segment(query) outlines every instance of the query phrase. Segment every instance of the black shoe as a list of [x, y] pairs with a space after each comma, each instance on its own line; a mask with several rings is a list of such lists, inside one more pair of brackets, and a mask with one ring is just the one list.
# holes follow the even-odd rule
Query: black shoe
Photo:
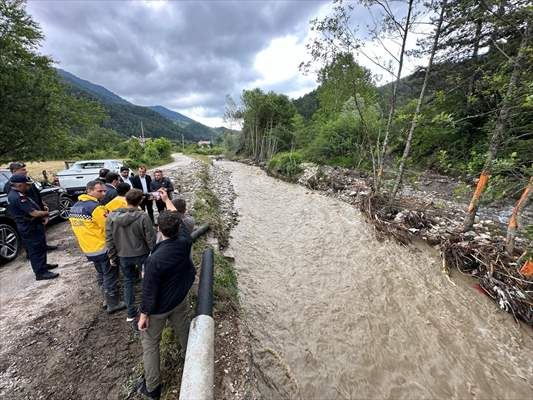
[[58, 264], [46, 264], [46, 266], [47, 270], [51, 270], [57, 268], [58, 266]]
[[41, 280], [45, 280], [54, 279], [58, 277], [60, 275], [57, 273], [46, 271], [46, 272], [36, 275], [36, 279], [37, 281]]
[[49, 251], [53, 251], [58, 249], [58, 246], [52, 245], [48, 245], [47, 243], [46, 248], [46, 250]]
[[162, 387], [160, 384], [156, 389], [152, 390], [154, 391], [149, 392], [146, 387], [146, 383], [144, 379], [143, 378], [142, 382], [139, 382], [137, 390], [138, 393], [142, 394], [150, 399], [159, 400], [161, 395]]
[[119, 296], [118, 295], [112, 296], [106, 295], [107, 311], [108, 314], [112, 314], [119, 311], [126, 309], [126, 304], [123, 302], [119, 300]]

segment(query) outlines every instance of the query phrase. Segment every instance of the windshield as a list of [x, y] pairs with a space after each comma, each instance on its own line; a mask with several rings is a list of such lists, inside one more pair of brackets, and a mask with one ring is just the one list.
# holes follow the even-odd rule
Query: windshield
[[5, 193], [4, 188], [7, 183], [8, 182], [11, 175], [11, 172], [3, 171], [1, 172], [0, 173], [0, 193]]
[[104, 168], [104, 162], [77, 162], [70, 168], [73, 169], [78, 169], [76, 170], [85, 169], [99, 169]]

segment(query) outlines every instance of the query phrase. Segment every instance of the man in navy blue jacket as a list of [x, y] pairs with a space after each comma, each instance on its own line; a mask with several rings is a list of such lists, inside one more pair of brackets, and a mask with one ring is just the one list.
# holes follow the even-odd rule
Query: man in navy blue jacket
[[180, 217], [164, 190], [160, 190], [162, 199], [170, 211], [164, 211], [159, 214], [158, 221], [158, 228], [163, 238], [155, 247], [145, 264], [142, 294], [141, 312], [138, 323], [138, 327], [141, 332], [141, 338], [143, 350], [144, 380], [138, 390], [149, 398], [158, 399], [161, 393], [160, 374], [160, 355], [159, 346], [163, 329], [168, 321], [180, 343], [183, 355], [186, 349], [189, 328], [187, 295], [194, 281], [195, 275], [195, 270], [190, 257], [192, 241], [182, 235], [178, 235], [181, 221]]

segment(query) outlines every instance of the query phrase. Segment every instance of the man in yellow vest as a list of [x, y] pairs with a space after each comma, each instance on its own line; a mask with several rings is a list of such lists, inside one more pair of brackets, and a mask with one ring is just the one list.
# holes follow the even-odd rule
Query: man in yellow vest
[[106, 246], [105, 237], [106, 216], [107, 212], [104, 207], [100, 205], [100, 200], [105, 196], [106, 188], [100, 181], [90, 181], [86, 187], [86, 194], [80, 195], [78, 202], [72, 206], [69, 219], [74, 233], [78, 241], [79, 246], [88, 259], [93, 262], [97, 273], [97, 282], [102, 289], [107, 306], [107, 313], [112, 313], [126, 308], [126, 306], [123, 302], [119, 301], [118, 278], [118, 265], [112, 265], [108, 257], [108, 251]]

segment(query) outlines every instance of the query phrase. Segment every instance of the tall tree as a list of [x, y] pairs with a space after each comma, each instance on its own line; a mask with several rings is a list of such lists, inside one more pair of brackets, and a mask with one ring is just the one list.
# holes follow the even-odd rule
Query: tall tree
[[5, 161], [16, 159], [27, 160], [65, 156], [65, 149], [67, 145], [67, 138], [72, 134], [80, 134], [102, 122], [104, 115], [102, 108], [93, 102], [69, 96], [58, 80], [50, 58], [38, 54], [38, 47], [44, 36], [36, 22], [26, 13], [24, 0], [0, 0], [0, 149], [0, 160]]
[[531, 37], [531, 21], [526, 20], [521, 42], [517, 55], [510, 60], [512, 65], [512, 71], [506, 93], [502, 101], [494, 129], [493, 129], [484, 165], [479, 178], [478, 184], [470, 202], [464, 222], [463, 229], [466, 232], [472, 228], [478, 208], [480, 198], [488, 182], [492, 169], [492, 164], [496, 157], [503, 138], [508, 127], [511, 109], [516, 92], [520, 76], [525, 64], [526, 55]]
[[401, 159], [397, 176], [392, 192], [391, 197], [394, 198], [399, 190], [402, 183], [406, 161], [410, 153], [413, 135], [419, 119], [421, 108], [426, 92], [427, 87], [439, 41], [447, 1], [443, 0], [440, 6], [441, 8], [434, 35], [433, 42], [427, 67], [426, 68], [424, 80], [420, 92], [415, 111], [412, 118], [405, 145], [403, 154]]
[[[397, 93], [401, 78], [408, 34], [411, 26], [411, 16], [413, 12], [413, 0], [409, 0], [407, 8], [407, 15], [403, 24], [396, 21], [393, 15], [390, 16], [396, 25], [400, 28], [401, 48], [398, 59], [398, 65], [396, 77], [393, 86], [390, 101], [389, 111], [381, 150], [378, 149], [378, 171], [377, 178], [375, 183], [376, 189], [378, 192], [383, 174], [384, 164], [389, 142], [390, 132], [396, 109], [396, 105]], [[383, 7], [386, 9], [390, 9], [390, 7]], [[382, 4], [379, 0], [378, 4]]]

